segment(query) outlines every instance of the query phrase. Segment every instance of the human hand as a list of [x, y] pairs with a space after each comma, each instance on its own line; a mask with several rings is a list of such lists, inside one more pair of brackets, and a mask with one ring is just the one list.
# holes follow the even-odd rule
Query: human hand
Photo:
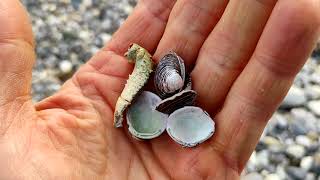
[[[239, 179], [240, 174], [255, 146], [268, 120], [285, 95], [295, 76], [309, 55], [319, 35], [320, 19], [320, 4], [319, 0], [195, 0], [161, 0], [141, 0], [132, 14], [113, 37], [111, 41], [86, 64], [54, 95], [36, 104], [32, 103], [30, 94], [31, 72], [35, 57], [33, 39], [30, 25], [27, 16], [18, 0], [0, 0], [0, 7], [0, 123], [0, 160], [2, 164], [0, 179], [160, 179]], [[113, 112], [116, 101], [125, 84], [132, 67], [123, 56], [129, 45], [134, 42], [139, 44], [155, 54], [153, 59], [157, 60], [170, 50], [174, 50], [183, 57], [192, 73], [194, 88], [199, 94], [199, 104], [209, 112], [216, 121], [216, 133], [211, 139], [195, 148], [189, 149], [183, 148], [171, 140], [166, 134], [151, 141], [142, 142], [132, 139], [125, 129], [117, 129], [113, 127]]]

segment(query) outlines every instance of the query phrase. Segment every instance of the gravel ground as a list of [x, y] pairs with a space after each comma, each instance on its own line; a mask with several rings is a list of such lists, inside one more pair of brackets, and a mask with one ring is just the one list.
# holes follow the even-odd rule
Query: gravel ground
[[[88, 59], [111, 38], [111, 36], [124, 20], [131, 11], [135, 4], [135, 0], [23, 0], [31, 16], [37, 44], [37, 62], [33, 72], [33, 97], [34, 101], [38, 101], [50, 95], [58, 90], [63, 82], [82, 64]], [[320, 41], [317, 48], [295, 80], [294, 86], [290, 89], [289, 93], [279, 109], [271, 119], [255, 151], [252, 155], [247, 165], [243, 179], [250, 180], [280, 180], [285, 179], [300, 180], [320, 180], [320, 137], [319, 139], [320, 130]]]

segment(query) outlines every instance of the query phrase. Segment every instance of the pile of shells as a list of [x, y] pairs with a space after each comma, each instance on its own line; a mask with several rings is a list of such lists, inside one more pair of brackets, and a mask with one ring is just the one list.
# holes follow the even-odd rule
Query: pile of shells
[[194, 106], [197, 94], [192, 88], [192, 84], [190, 76], [186, 72], [184, 61], [175, 52], [170, 52], [161, 59], [155, 71], [154, 83], [156, 94], [146, 91], [141, 92], [134, 100], [127, 112], [126, 116], [129, 127], [129, 131], [135, 138], [142, 139], [151, 139], [159, 136], [166, 130], [170, 137], [176, 142], [185, 147], [193, 147], [203, 142], [211, 137], [215, 130], [215, 124], [208, 114], [200, 108]]

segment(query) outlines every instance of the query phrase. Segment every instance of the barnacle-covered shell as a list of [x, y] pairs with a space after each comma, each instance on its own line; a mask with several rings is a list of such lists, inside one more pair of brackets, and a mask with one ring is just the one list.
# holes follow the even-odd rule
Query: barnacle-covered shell
[[156, 137], [160, 135], [165, 131], [168, 115], [162, 113], [155, 110], [156, 105], [162, 100], [157, 95], [147, 91], [143, 91], [136, 99], [132, 105], [129, 108], [127, 112], [127, 123], [129, 126], [129, 132], [135, 137], [141, 139], [151, 139]]
[[200, 108], [191, 106], [189, 106], [177, 110], [170, 115], [168, 119], [167, 128], [167, 132], [171, 138], [181, 145], [185, 147], [193, 147], [205, 141], [211, 137], [214, 133], [215, 129], [215, 124], [208, 114]]
[[157, 110], [166, 114], [170, 114], [176, 110], [186, 106], [190, 106], [194, 105], [197, 95], [197, 94], [195, 91], [191, 90], [184, 90], [176, 94], [171, 97], [167, 98], [163, 100], [157, 105], [156, 110]]
[[186, 73], [184, 62], [181, 57], [179, 57], [176, 53], [172, 52], [171, 52], [167, 54], [160, 60], [160, 61], [156, 69], [154, 82], [156, 91], [161, 98], [166, 98], [171, 96], [176, 93], [181, 91], [183, 89], [185, 85]]
[[114, 114], [114, 126], [116, 127], [120, 127], [122, 126], [123, 118], [123, 114], [132, 101], [144, 86], [147, 82], [151, 73], [152, 73], [154, 65], [150, 55], [147, 50], [146, 50], [137, 44], [132, 44], [125, 55], [130, 63], [135, 63], [135, 65], [134, 69], [127, 82], [120, 96], [117, 101]]

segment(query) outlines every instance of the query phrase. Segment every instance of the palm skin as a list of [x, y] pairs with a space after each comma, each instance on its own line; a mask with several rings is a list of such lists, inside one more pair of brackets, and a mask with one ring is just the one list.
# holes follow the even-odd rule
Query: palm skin
[[[36, 104], [31, 103], [30, 88], [31, 71], [34, 59], [34, 47], [30, 25], [21, 4], [15, 0], [1, 0], [0, 5], [0, 23], [5, 25], [0, 31], [0, 76], [0, 159], [3, 165], [0, 171], [0, 179], [144, 179], [238, 179], [268, 120], [279, 104], [290, 86], [294, 77], [310, 53], [319, 33], [320, 15], [316, 12], [320, 5], [318, 0], [298, 0], [294, 2], [287, 0], [247, 0], [243, 1], [231, 0], [203, 0], [199, 1], [149, 0], [140, 1], [133, 13], [108, 44], [63, 85], [62, 89], [54, 95]], [[190, 149], [180, 147], [165, 134], [151, 141], [138, 141], [129, 136], [125, 128], [119, 129], [113, 128], [113, 112], [116, 101], [124, 86], [132, 67], [122, 55], [133, 41], [153, 52], [155, 61], [169, 50], [175, 50], [184, 58], [190, 70], [194, 66], [192, 73], [194, 88], [199, 94], [199, 104], [215, 117], [217, 131], [213, 138], [197, 147]], [[201, 21], [193, 26], [183, 21], [189, 22], [194, 19]], [[246, 13], [236, 7], [246, 7]], [[249, 2], [252, 7], [246, 6]]]

